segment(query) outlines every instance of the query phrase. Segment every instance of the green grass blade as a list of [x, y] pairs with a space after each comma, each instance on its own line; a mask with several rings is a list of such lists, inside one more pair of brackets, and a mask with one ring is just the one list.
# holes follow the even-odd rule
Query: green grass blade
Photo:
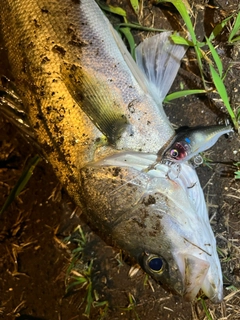
[[114, 27], [118, 30], [121, 27], [128, 27], [132, 29], [142, 30], [143, 31], [156, 32], [160, 32], [169, 31], [165, 29], [159, 29], [150, 27], [146, 27], [141, 25], [137, 23], [121, 23], [117, 25]]
[[139, 12], [139, 1], [137, 0], [130, 0], [131, 5], [133, 9], [136, 14], [137, 16]]
[[190, 7], [187, 1], [187, 0], [158, 0], [158, 3], [163, 2], [169, 2], [173, 4], [176, 8], [180, 14], [185, 23], [189, 33], [191, 37], [191, 40], [194, 46], [199, 67], [202, 80], [205, 88], [207, 87], [205, 81], [203, 74], [203, 67], [201, 59], [202, 57], [201, 51], [199, 46], [199, 42], [197, 40], [196, 36], [187, 8], [191, 8]]
[[125, 21], [126, 23], [127, 21], [126, 19], [127, 15], [127, 14], [125, 10], [120, 7], [116, 7], [109, 5], [104, 4], [101, 2], [97, 1], [98, 4], [102, 10], [115, 14], [116, 14], [123, 17]]
[[193, 42], [180, 36], [177, 34], [173, 34], [171, 37], [171, 38], [175, 44], [184, 45], [190, 46], [194, 46]]
[[[117, 30], [121, 32], [125, 37], [129, 45], [130, 51], [133, 58], [135, 59], [135, 41], [131, 32], [131, 31], [130, 27], [118, 27]], [[120, 7], [115, 7], [110, 5], [106, 5], [99, 2], [98, 3], [99, 5], [102, 10], [107, 11], [111, 13], [119, 15], [123, 17], [125, 25], [126, 24], [128, 23], [127, 19], [127, 15], [125, 10]], [[133, 3], [135, 6], [137, 1], [133, 1]]]
[[[191, 41], [178, 35], [179, 34], [173, 34], [171, 37], [171, 38], [175, 44], [184, 45], [190, 46], [194, 46], [194, 43]], [[200, 48], [206, 45], [206, 43], [204, 42], [198, 42], [198, 47]]]
[[11, 191], [9, 195], [6, 200], [6, 201], [1, 209], [0, 214], [1, 215], [9, 206], [20, 193], [24, 188], [31, 177], [36, 166], [41, 159], [37, 154], [36, 156], [35, 156], [31, 159], [27, 167], [24, 171], [14, 187]]
[[175, 92], [168, 95], [166, 97], [164, 100], [165, 104], [167, 102], [173, 101], [172, 100], [176, 99], [190, 95], [197, 94], [201, 94], [206, 93], [206, 90], [196, 89], [194, 90], [184, 90]]
[[235, 177], [235, 179], [240, 179], [240, 171], [236, 171], [235, 173], [234, 171]]
[[158, 3], [163, 2], [169, 2], [173, 4], [176, 8], [182, 17], [190, 34], [192, 41], [194, 44], [194, 46], [197, 42], [197, 41], [193, 26], [190, 18], [186, 7], [189, 7], [189, 5], [187, 1], [185, 0], [158, 0]]
[[209, 48], [213, 58], [218, 70], [219, 75], [222, 80], [223, 77], [223, 67], [222, 62], [216, 50], [212, 44], [206, 36], [206, 38], [207, 44]]
[[237, 171], [234, 172], [235, 176], [235, 179], [240, 179], [240, 162], [236, 162], [235, 164], [234, 162], [234, 166], [236, 166]]
[[120, 28], [119, 30], [125, 37], [126, 38], [129, 45], [130, 51], [131, 54], [135, 61], [135, 47], [136, 47], [134, 38], [131, 32], [131, 29], [128, 27], [124, 27], [126, 28]]
[[232, 15], [228, 17], [216, 25], [211, 33], [209, 37], [209, 41], [211, 42], [220, 34], [227, 23], [233, 16], [234, 15]]
[[234, 24], [234, 26], [230, 33], [228, 41], [231, 43], [235, 42], [236, 40], [237, 42], [236, 38], [234, 38], [236, 34], [240, 29], [240, 13], [239, 11], [236, 19], [236, 20]]
[[238, 36], [234, 37], [234, 39], [230, 42], [232, 43], [236, 43], [234, 42], [240, 41], [240, 36]]
[[87, 285], [88, 282], [87, 279], [83, 278], [77, 278], [76, 281], [75, 281], [68, 285], [68, 286], [66, 290], [68, 292], [70, 292], [72, 288], [77, 286], [82, 285], [83, 288], [86, 284]]
[[240, 121], [240, 107], [239, 107], [236, 112], [236, 116], [238, 121]]
[[235, 128], [238, 129], [238, 123], [234, 113], [230, 105], [227, 93], [226, 88], [223, 82], [223, 81], [217, 72], [211, 64], [210, 66], [210, 70], [213, 81], [216, 88], [220, 96], [224, 103], [231, 118], [233, 122]]
[[206, 316], [208, 320], [213, 320], [213, 319], [207, 308], [206, 304], [204, 299], [200, 299], [201, 301], [202, 306], [205, 312]]
[[89, 318], [90, 316], [91, 308], [93, 303], [92, 290], [92, 283], [90, 282], [88, 286], [86, 300], [86, 305], [85, 310], [83, 315]]

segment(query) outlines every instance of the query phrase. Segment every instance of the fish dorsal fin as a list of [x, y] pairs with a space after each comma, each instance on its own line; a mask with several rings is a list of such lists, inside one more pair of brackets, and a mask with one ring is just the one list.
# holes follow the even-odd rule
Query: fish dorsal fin
[[149, 90], [151, 94], [158, 104], [161, 104], [169, 90], [176, 76], [180, 66], [181, 60], [187, 50], [187, 46], [177, 45], [172, 42], [170, 38], [171, 32], [163, 32], [148, 38], [147, 38], [136, 47], [136, 61], [138, 66], [141, 70], [146, 76], [148, 80], [149, 84]]

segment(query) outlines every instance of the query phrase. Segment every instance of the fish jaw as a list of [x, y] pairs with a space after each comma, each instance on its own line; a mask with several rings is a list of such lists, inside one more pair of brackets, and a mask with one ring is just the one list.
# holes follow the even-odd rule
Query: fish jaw
[[208, 271], [210, 264], [206, 261], [198, 258], [192, 255], [185, 253], [180, 253], [176, 258], [182, 274], [182, 278], [184, 279], [184, 288], [183, 296], [187, 301], [191, 301], [195, 298], [202, 286], [204, 280]]
[[208, 261], [195, 257], [197, 256], [187, 254], [187, 253], [183, 254], [181, 253], [175, 257], [178, 262], [182, 272], [182, 277], [184, 280], [185, 292], [184, 290], [183, 296], [186, 301], [190, 301], [194, 300], [200, 289], [201, 289], [208, 298], [214, 303], [219, 303], [222, 301], [223, 297], [222, 283], [220, 279], [216, 286], [216, 279], [218, 276], [216, 274], [214, 279], [212, 279], [210, 264]]
[[[195, 170], [187, 164], [182, 164], [179, 171], [179, 166], [169, 166], [161, 164], [157, 165], [154, 170], [145, 171], [156, 159], [156, 155], [130, 152], [116, 154], [88, 166], [81, 171], [82, 197], [86, 207], [89, 220], [107, 240], [129, 253], [130, 256], [134, 257], [145, 271], [168, 290], [183, 297], [187, 300], [193, 300], [201, 288], [210, 299], [216, 302], [220, 302], [222, 298], [222, 277], [220, 265], [216, 250], [216, 242], [210, 226], [207, 210], [202, 190]], [[157, 270], [150, 268], [151, 257], [161, 260], [162, 267]]]

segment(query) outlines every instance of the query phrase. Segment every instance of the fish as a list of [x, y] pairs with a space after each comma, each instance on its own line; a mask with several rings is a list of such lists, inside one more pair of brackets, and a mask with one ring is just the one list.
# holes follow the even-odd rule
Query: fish
[[81, 208], [89, 222], [108, 243], [120, 248], [139, 263], [143, 270], [169, 291], [189, 301], [193, 301], [201, 289], [213, 303], [220, 303], [223, 298], [222, 272], [216, 249], [216, 241], [210, 225], [206, 203], [196, 171], [189, 162], [168, 164], [158, 163], [152, 169], [151, 164], [156, 161], [159, 149], [175, 136], [175, 132], [163, 109], [163, 101], [175, 78], [181, 62], [187, 48], [173, 43], [170, 38], [171, 32], [162, 33], [146, 39], [136, 49], [136, 63], [133, 59], [119, 36], [94, 0], [27, 0], [3, 0], [0, 15], [0, 35], [7, 53], [12, 79], [7, 87], [1, 89], [0, 109], [2, 113], [13, 119], [16, 125], [30, 138], [36, 141], [44, 157], [52, 167], [57, 177], [75, 203]]
[[215, 125], [211, 126], [200, 126], [193, 128], [187, 128], [177, 133], [173, 140], [170, 144], [170, 146], [166, 147], [164, 151], [160, 150], [159, 149], [158, 156], [160, 162], [160, 159], [167, 160], [180, 163], [180, 162], [187, 161], [191, 159], [200, 153], [207, 150], [212, 147], [221, 136], [233, 132], [233, 127], [230, 125]]

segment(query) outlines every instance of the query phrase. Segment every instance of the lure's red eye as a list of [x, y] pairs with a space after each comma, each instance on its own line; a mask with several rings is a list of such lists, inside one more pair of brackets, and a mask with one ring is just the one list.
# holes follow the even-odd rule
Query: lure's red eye
[[176, 149], [172, 149], [170, 152], [170, 153], [173, 158], [177, 158], [178, 156], [178, 150]]
[[170, 152], [171, 157], [177, 160], [179, 160], [185, 158], [187, 154], [186, 149], [184, 145], [184, 143], [178, 142], [173, 146], [173, 150], [172, 148]]

